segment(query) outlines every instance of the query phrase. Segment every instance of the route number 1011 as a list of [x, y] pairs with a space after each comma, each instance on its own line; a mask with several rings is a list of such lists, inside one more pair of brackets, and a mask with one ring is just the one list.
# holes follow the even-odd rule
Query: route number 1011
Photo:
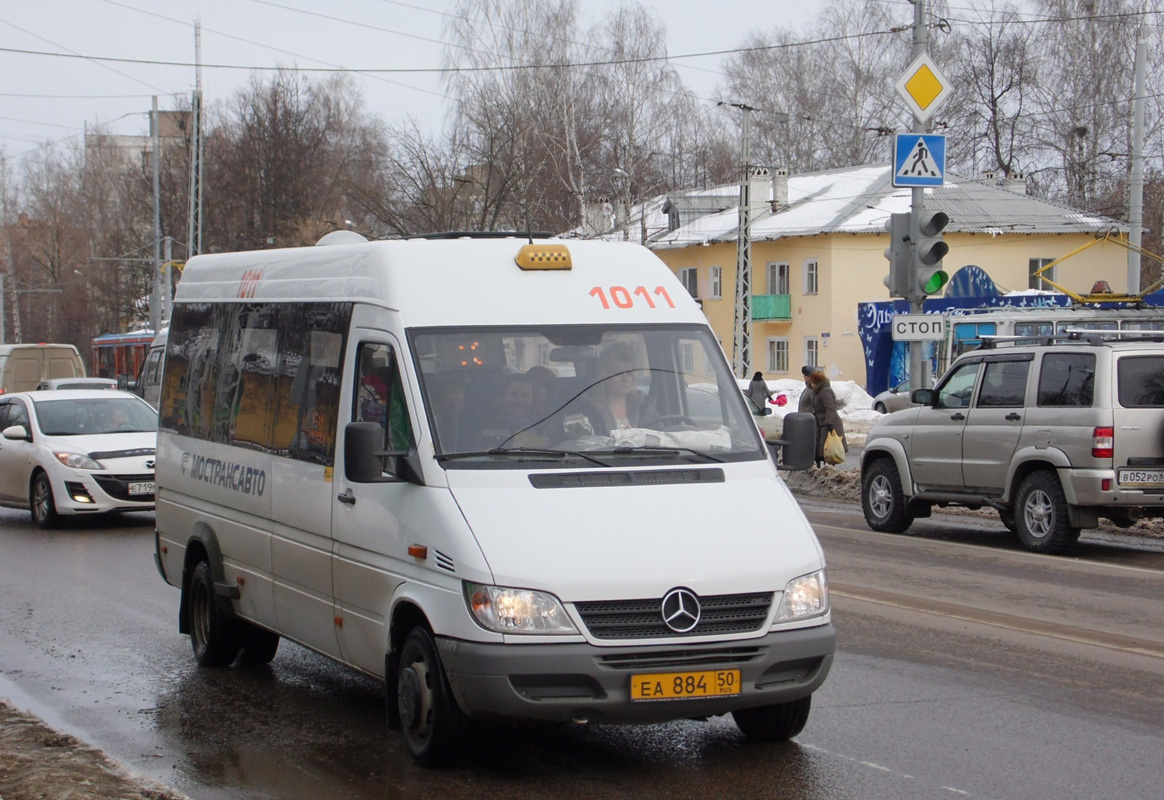
[[657, 307], [657, 299], [661, 298], [660, 303], [665, 303], [666, 307], [675, 308], [675, 305], [664, 287], [659, 286], [650, 292], [646, 287], [640, 286], [629, 289], [623, 286], [612, 286], [607, 289], [596, 285], [589, 293], [591, 297], [596, 297], [605, 309], [615, 308], [626, 309], [634, 308], [636, 304], [645, 303], [649, 308], [653, 309]]

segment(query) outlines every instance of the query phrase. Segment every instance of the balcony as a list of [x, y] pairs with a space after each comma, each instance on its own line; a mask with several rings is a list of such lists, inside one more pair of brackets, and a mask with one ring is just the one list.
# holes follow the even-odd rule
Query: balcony
[[751, 303], [751, 315], [753, 321], [791, 321], [791, 307], [790, 294], [769, 294], [767, 295], [753, 295]]

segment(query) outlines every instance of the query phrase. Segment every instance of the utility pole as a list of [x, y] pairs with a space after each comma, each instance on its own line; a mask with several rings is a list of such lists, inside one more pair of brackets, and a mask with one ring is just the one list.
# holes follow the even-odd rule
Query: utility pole
[[160, 138], [158, 108], [158, 100], [155, 94], [152, 102], [151, 125], [154, 204], [154, 245], [153, 270], [153, 289], [150, 302], [150, 321], [151, 329], [155, 334], [160, 330], [162, 289], [161, 282], [161, 221], [160, 198]]
[[750, 156], [750, 115], [754, 108], [743, 103], [724, 103], [719, 105], [729, 105], [740, 110], [742, 114], [741, 178], [737, 242], [737, 257], [735, 311], [733, 338], [733, 369], [738, 377], [747, 377], [751, 368], [751, 312], [750, 308], [751, 286], [751, 220], [750, 175], [751, 171]]
[[[910, 389], [930, 388], [932, 380], [928, 366], [924, 364], [924, 345], [920, 342], [910, 342]], [[928, 50], [928, 32], [925, 19], [925, 0], [914, 0], [915, 13], [911, 59], [916, 59]], [[911, 210], [910, 233], [911, 238], [914, 243], [920, 240], [919, 222], [925, 208], [925, 189], [916, 187], [911, 190]], [[910, 314], [923, 314], [924, 296], [920, 296], [915, 292], [911, 292], [910, 303]], [[913, 133], [927, 133], [927, 123], [915, 115], [912, 129]], [[913, 262], [914, 275], [917, 275], [916, 247], [913, 247], [915, 258]]]
[[1133, 109], [1133, 128], [1129, 207], [1129, 242], [1134, 246], [1128, 249], [1127, 262], [1127, 294], [1132, 295], [1139, 294], [1141, 287], [1141, 266], [1140, 247], [1142, 243], [1143, 211], [1143, 156], [1146, 56], [1146, 46], [1142, 27], [1136, 49]]
[[202, 252], [203, 169], [204, 147], [202, 133], [202, 87], [201, 64], [201, 27], [199, 19], [195, 24], [195, 36], [196, 88], [192, 95], [190, 150], [190, 178], [187, 246], [187, 259]]

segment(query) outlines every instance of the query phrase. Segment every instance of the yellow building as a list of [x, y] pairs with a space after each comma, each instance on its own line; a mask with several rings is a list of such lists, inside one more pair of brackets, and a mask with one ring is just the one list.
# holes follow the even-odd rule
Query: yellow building
[[[767, 379], [799, 378], [802, 364], [817, 364], [832, 378], [866, 383], [864, 355], [858, 335], [858, 303], [891, 299], [883, 281], [888, 272], [886, 222], [890, 214], [910, 211], [911, 191], [892, 187], [889, 165], [876, 165], [793, 176], [779, 170], [752, 181], [751, 365], [744, 374], [759, 370]], [[998, 181], [991, 176], [970, 181], [947, 173], [945, 186], [926, 190], [926, 209], [945, 211], [951, 219], [944, 236], [950, 248], [943, 267], [951, 275], [965, 265], [978, 265], [1004, 290], [1050, 289], [1032, 272], [1122, 224], [1114, 220], [1028, 197], [1022, 180]], [[730, 361], [733, 355], [739, 186], [676, 194], [646, 206], [648, 245], [670, 267], [701, 304]], [[1048, 278], [1079, 293], [1088, 293], [1096, 281], [1106, 280], [1115, 294], [1127, 291], [1127, 251], [1114, 243], [1101, 243], [1056, 266]]]

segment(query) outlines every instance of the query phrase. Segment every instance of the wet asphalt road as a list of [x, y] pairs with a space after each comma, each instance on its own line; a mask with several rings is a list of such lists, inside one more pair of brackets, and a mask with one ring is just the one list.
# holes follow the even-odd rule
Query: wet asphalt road
[[488, 728], [465, 763], [439, 774], [415, 767], [383, 724], [379, 685], [287, 642], [268, 669], [207, 671], [194, 667], [187, 639], [177, 633], [178, 591], [163, 583], [152, 562], [152, 514], [46, 533], [35, 530], [24, 513], [0, 509], [0, 695], [194, 798], [542, 798], [893, 798], [1157, 798], [1160, 754], [1164, 749], [1164, 557], [1158, 545], [1087, 536], [1076, 558], [1041, 558], [1018, 550], [996, 521], [920, 521], [910, 536], [887, 537], [869, 532], [855, 510], [806, 504], [827, 553], [840, 647], [831, 677], [815, 698], [809, 725], [793, 744], [745, 745], [729, 718], [637, 728]]

